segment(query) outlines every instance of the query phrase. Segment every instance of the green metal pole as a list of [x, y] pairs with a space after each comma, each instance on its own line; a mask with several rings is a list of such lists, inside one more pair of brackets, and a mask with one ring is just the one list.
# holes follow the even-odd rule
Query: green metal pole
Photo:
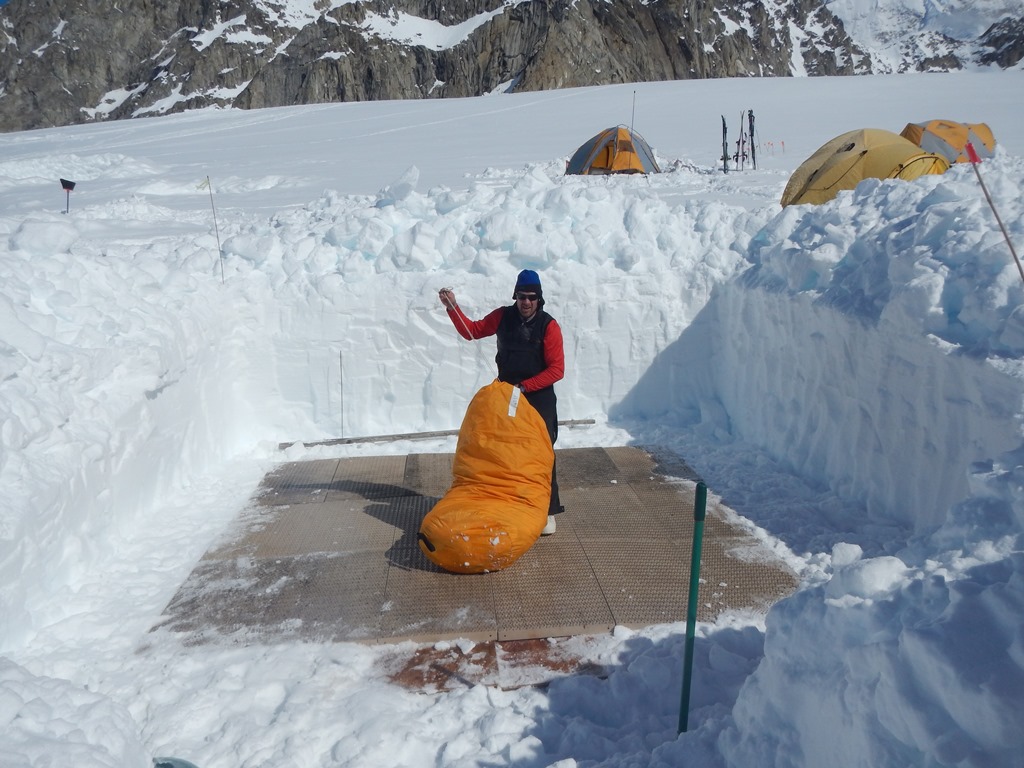
[[697, 613], [701, 553], [704, 521], [706, 514], [707, 486], [702, 482], [696, 484], [696, 493], [694, 509], [694, 518], [695, 522], [691, 560], [689, 590], [687, 604], [687, 619], [682, 692], [678, 732], [685, 732], [688, 728], [688, 719], [696, 619]]

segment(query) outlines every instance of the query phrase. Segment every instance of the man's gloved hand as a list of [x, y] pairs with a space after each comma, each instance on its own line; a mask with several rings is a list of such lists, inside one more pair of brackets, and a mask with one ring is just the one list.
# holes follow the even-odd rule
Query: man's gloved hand
[[454, 309], [457, 305], [455, 294], [451, 288], [442, 288], [439, 292], [439, 298], [443, 306], [447, 309]]

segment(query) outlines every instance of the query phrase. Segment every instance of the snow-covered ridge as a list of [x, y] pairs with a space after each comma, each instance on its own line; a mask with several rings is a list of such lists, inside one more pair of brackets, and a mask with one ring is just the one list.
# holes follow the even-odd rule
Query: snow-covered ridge
[[826, 0], [825, 6], [842, 20], [847, 31], [862, 48], [870, 53], [874, 73], [913, 72], [920, 66], [929, 72], [942, 67], [939, 63], [949, 55], [968, 62], [979, 53], [975, 49], [978, 39], [993, 25], [1005, 19], [1018, 20], [1024, 15], [1024, 8], [1018, 0], [984, 0], [977, 2], [957, 0]]

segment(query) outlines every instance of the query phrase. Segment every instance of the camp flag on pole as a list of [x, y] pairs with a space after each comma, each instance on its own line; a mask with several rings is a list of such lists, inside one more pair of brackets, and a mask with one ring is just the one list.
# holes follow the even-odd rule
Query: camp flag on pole
[[68, 213], [70, 206], [70, 192], [75, 188], [75, 182], [61, 178], [60, 181], [62, 188], [66, 193], [67, 203], [66, 208], [62, 213]]

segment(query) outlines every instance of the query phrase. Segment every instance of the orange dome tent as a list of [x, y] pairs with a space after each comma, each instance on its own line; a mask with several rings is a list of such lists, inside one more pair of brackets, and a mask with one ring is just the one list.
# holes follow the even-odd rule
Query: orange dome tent
[[660, 169], [648, 144], [639, 134], [624, 126], [619, 126], [606, 129], [590, 139], [578, 148], [567, 164], [566, 175], [596, 175], [630, 173], [659, 173]]
[[477, 392], [470, 404], [460, 428], [454, 461], [452, 486], [424, 518], [418, 536], [419, 547], [426, 557], [445, 570], [457, 573], [482, 573], [496, 571], [510, 566], [535, 543], [547, 521], [554, 453], [545, 422], [535, 408], [510, 384], [496, 381]]
[[926, 122], [907, 124], [900, 134], [926, 151], [940, 155], [951, 163], [968, 162], [965, 147], [970, 142], [981, 158], [992, 158], [996, 143], [993, 133], [986, 123], [969, 124], [946, 120], [931, 120]]

